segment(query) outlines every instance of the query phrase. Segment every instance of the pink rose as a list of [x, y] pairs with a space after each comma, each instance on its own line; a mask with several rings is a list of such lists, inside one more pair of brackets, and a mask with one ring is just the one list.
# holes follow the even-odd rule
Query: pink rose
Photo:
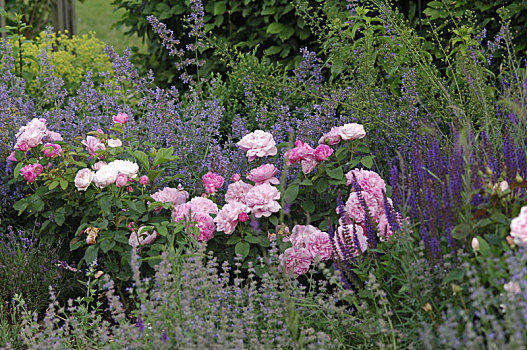
[[327, 145], [323, 144], [316, 146], [315, 152], [314, 150], [315, 159], [320, 162], [324, 161], [332, 155], [333, 151], [334, 150]]
[[286, 249], [284, 253], [279, 256], [279, 259], [283, 268], [289, 273], [293, 273], [297, 276], [304, 274], [309, 271], [309, 268], [312, 261], [312, 257], [308, 250], [304, 248], [292, 247]]
[[366, 134], [363, 126], [359, 124], [355, 123], [350, 123], [340, 127], [339, 130], [339, 135], [344, 141], [353, 140], [364, 138]]
[[12, 151], [10, 155], [7, 158], [8, 161], [12, 161], [16, 162], [19, 160], [17, 160], [15, 155], [15, 151]]
[[138, 164], [130, 161], [124, 160], [116, 160], [109, 163], [108, 166], [115, 168], [118, 172], [126, 175], [130, 178], [132, 179], [136, 178], [139, 168]]
[[[345, 206], [345, 210], [350, 219], [357, 223], [363, 223], [365, 216], [365, 211], [363, 206], [358, 196], [357, 192], [352, 192], [349, 197], [347, 201]], [[379, 202], [377, 200], [374, 196], [367, 192], [362, 191], [361, 194], [363, 198], [371, 216], [375, 222], [378, 222], [380, 214], [384, 214], [383, 207], [379, 206]]]
[[144, 175], [139, 178], [139, 183], [142, 185], [147, 185], [149, 181], [149, 179], [147, 175]]
[[159, 191], [158, 191], [150, 196], [157, 202], [167, 203], [170, 202], [175, 206], [185, 203], [187, 200], [189, 195], [188, 192], [183, 189], [183, 187], [178, 186], [178, 188], [174, 188], [166, 187]]
[[246, 178], [256, 183], [254, 185], [258, 185], [266, 183], [276, 185], [277, 185], [281, 182], [274, 176], [277, 172], [276, 167], [272, 164], [265, 164], [258, 167], [259, 168], [252, 169]]
[[268, 217], [273, 213], [279, 211], [281, 207], [279, 203], [276, 201], [280, 199], [280, 192], [274, 187], [268, 184], [264, 184], [255, 186], [247, 193], [246, 198], [246, 203], [254, 214], [257, 219], [263, 216]]
[[224, 178], [217, 174], [216, 173], [208, 172], [208, 173], [202, 176], [202, 178], [203, 184], [207, 193], [214, 193], [222, 186], [224, 182]]
[[89, 186], [92, 182], [94, 174], [90, 169], [86, 168], [79, 170], [76, 175], [74, 182], [76, 187], [79, 191], [85, 191]]
[[138, 232], [132, 231], [131, 233], [128, 241], [129, 245], [135, 248], [136, 248], [140, 245], [142, 246], [151, 244], [154, 242], [158, 235], [157, 231], [153, 230], [149, 235], [148, 231], [148, 227], [144, 226], [142, 226], [136, 231]]
[[521, 208], [520, 215], [512, 220], [510, 226], [511, 231], [510, 235], [514, 238], [514, 242], [519, 246], [526, 247], [527, 245], [527, 205]]
[[311, 146], [305, 143], [300, 140], [295, 141], [295, 147], [287, 152], [285, 155], [288, 164], [293, 164], [299, 162], [301, 162], [303, 173], [307, 174], [311, 173], [316, 167], [319, 163], [315, 156], [315, 150]]
[[277, 154], [277, 148], [275, 147], [276, 143], [273, 138], [272, 134], [265, 132], [261, 130], [256, 130], [256, 131], [246, 135], [240, 140], [237, 144], [242, 150], [247, 151], [247, 156], [249, 161], [253, 161], [256, 157], [260, 157], [273, 156]]
[[44, 149], [43, 151], [44, 155], [50, 158], [52, 158], [63, 155], [62, 154], [62, 149], [60, 145], [56, 144], [55, 144], [48, 143], [44, 144]]
[[93, 181], [96, 186], [100, 188], [104, 188], [116, 182], [117, 177], [119, 174], [119, 170], [109, 164], [103, 166], [95, 173], [93, 177]]
[[294, 246], [303, 247], [305, 248], [305, 243], [310, 235], [319, 230], [315, 227], [311, 225], [294, 225], [291, 235], [284, 238], [284, 241], [290, 241]]
[[245, 222], [249, 220], [249, 217], [247, 213], [245, 212], [243, 212], [239, 214], [238, 219], [239, 222]]
[[21, 152], [26, 152], [29, 148], [26, 142], [25, 141], [23, 142], [19, 145], [18, 150], [23, 151]]
[[85, 140], [82, 141], [82, 143], [87, 149], [90, 155], [91, 156], [97, 155], [96, 154], [96, 152], [101, 150], [105, 150], [106, 148], [104, 144], [99, 140], [99, 138], [92, 136], [87, 136]]
[[63, 138], [60, 133], [55, 132], [48, 130], [47, 129], [45, 136], [46, 139], [50, 142], [64, 141], [63, 140]]
[[346, 174], [347, 182], [350, 186], [353, 180], [353, 175], [355, 175], [356, 180], [360, 187], [362, 192], [367, 192], [371, 194], [379, 200], [383, 200], [383, 192], [386, 192], [386, 185], [384, 181], [376, 172], [367, 170], [360, 169], [354, 169]]
[[[358, 256], [362, 253], [366, 251], [368, 247], [368, 241], [363, 229], [360, 225], [340, 225], [337, 230], [333, 239], [334, 241], [334, 245], [337, 251], [335, 252], [340, 258], [340, 259], [345, 261], [351, 258]], [[353, 236], [354, 234], [353, 229], [355, 229], [356, 240]]]
[[99, 161], [92, 165], [92, 169], [95, 171], [101, 170], [100, 169], [104, 166], [106, 165], [109, 164], [103, 161]]
[[247, 204], [245, 199], [247, 194], [253, 187], [253, 186], [242, 181], [236, 181], [238, 182], [231, 183], [228, 187], [227, 191], [225, 195], [225, 201], [230, 203], [231, 202], [239, 202]]
[[203, 242], [210, 240], [213, 236], [216, 229], [213, 218], [209, 215], [192, 206], [190, 202], [180, 205], [174, 209], [172, 216], [173, 221], [179, 222], [180, 221], [194, 222], [199, 230], [199, 236], [197, 237], [198, 241]]
[[114, 123], [116, 123], [125, 124], [128, 120], [128, 115], [125, 113], [118, 113], [118, 114], [112, 117]]
[[312, 156], [306, 157], [306, 159], [302, 159], [301, 161], [302, 171], [306, 174], [308, 174], [312, 172], [316, 167], [319, 163], [315, 158], [314, 155]]
[[320, 144], [334, 145], [339, 143], [341, 139], [339, 134], [340, 128], [341, 127], [333, 127], [330, 131], [321, 137], [318, 142]]
[[214, 214], [218, 213], [218, 208], [216, 204], [211, 200], [207, 198], [201, 197], [193, 197], [190, 202], [192, 206], [192, 208], [196, 208], [193, 210], [197, 210], [203, 212], [207, 214]]
[[37, 176], [41, 174], [43, 170], [43, 168], [41, 164], [37, 163], [35, 164], [31, 164], [27, 165], [20, 169], [20, 173], [25, 179], [27, 181], [31, 183], [35, 181]]
[[123, 187], [127, 185], [129, 180], [128, 176], [124, 174], [120, 173], [119, 173], [116, 178], [115, 183], [117, 187]]
[[17, 139], [15, 146], [15, 149], [25, 150], [20, 149], [21, 145], [25, 143], [27, 147], [32, 148], [36, 147], [37, 145], [41, 143], [43, 139], [47, 132], [46, 121], [42, 119], [33, 118], [29, 123], [19, 129], [19, 131], [16, 135]]
[[235, 174], [233, 174], [231, 178], [232, 183], [233, 182], [236, 182], [240, 180], [241, 179], [241, 175], [237, 173]]
[[308, 236], [305, 242], [306, 248], [311, 254], [313, 259], [318, 256], [322, 262], [332, 258], [333, 252], [331, 241], [329, 235], [325, 232], [319, 230], [315, 230], [312, 234]]
[[250, 211], [249, 207], [244, 204], [237, 202], [232, 203], [226, 203], [218, 214], [214, 219], [218, 231], [223, 231], [224, 233], [229, 235], [233, 233], [236, 226], [239, 220], [241, 214], [246, 214]]

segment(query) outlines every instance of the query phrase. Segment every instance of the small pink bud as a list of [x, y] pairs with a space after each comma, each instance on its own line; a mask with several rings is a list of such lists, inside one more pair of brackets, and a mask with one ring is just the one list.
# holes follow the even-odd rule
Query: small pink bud
[[113, 116], [113, 119], [114, 123], [118, 123], [123, 124], [127, 122], [128, 120], [128, 115], [125, 113], [118, 113], [117, 115]]
[[512, 247], [515, 244], [514, 239], [512, 236], [508, 235], [506, 238], [506, 241], [508, 245]]
[[118, 187], [122, 187], [126, 186], [129, 180], [128, 176], [124, 174], [120, 173], [119, 173], [115, 181], [115, 185]]
[[238, 215], [238, 221], [243, 222], [245, 222], [249, 220], [249, 217], [247, 213], [243, 212]]
[[135, 222], [131, 221], [131, 223], [130, 221], [128, 225], [127, 225], [130, 230], [132, 229], [132, 228], [135, 224]]
[[147, 175], [144, 175], [139, 178], [139, 183], [143, 185], [147, 185], [149, 181], [149, 179]]
[[203, 193], [202, 196], [203, 198], [207, 198], [207, 194], [205, 193]]
[[472, 249], [475, 251], [478, 251], [479, 249], [479, 242], [477, 238], [475, 237], [474, 237], [471, 242]]
[[233, 175], [231, 179], [233, 181], [231, 182], [236, 182], [240, 180], [241, 179], [241, 175], [237, 173]]
[[131, 192], [129, 193], [133, 192], [133, 190], [132, 186], [129, 186], [128, 188], [128, 192]]
[[101, 129], [97, 129], [96, 131], [101, 134], [104, 135], [104, 131]]
[[26, 142], [22, 142], [19, 147], [19, 150], [24, 152], [28, 150], [29, 148]]

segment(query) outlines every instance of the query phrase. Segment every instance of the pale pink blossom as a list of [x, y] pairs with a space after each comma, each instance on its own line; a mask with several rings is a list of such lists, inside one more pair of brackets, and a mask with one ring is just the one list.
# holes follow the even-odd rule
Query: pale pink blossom
[[218, 231], [223, 231], [224, 233], [229, 235], [233, 233], [236, 226], [240, 218], [240, 215], [243, 214], [248, 215], [246, 214], [250, 211], [249, 207], [242, 203], [236, 202], [232, 203], [226, 203], [214, 219]]
[[293, 164], [299, 162], [301, 162], [302, 169], [305, 174], [311, 173], [316, 167], [319, 163], [316, 159], [315, 154], [315, 150], [311, 146], [305, 143], [300, 140], [295, 141], [295, 147], [288, 151], [285, 155], [288, 164]]
[[378, 236], [381, 241], [385, 241], [389, 239], [389, 238], [393, 236], [393, 232], [386, 216], [387, 215], [383, 215], [379, 217], [377, 226], [378, 232]]
[[202, 176], [202, 178], [203, 184], [207, 193], [214, 193], [222, 186], [224, 182], [224, 178], [216, 173], [208, 172], [208, 173]]
[[82, 143], [86, 148], [90, 155], [91, 156], [95, 156], [97, 151], [105, 150], [106, 148], [104, 144], [99, 139], [99, 138], [89, 135], [90, 136], [87, 136], [85, 140], [82, 141]]
[[118, 114], [112, 117], [114, 123], [118, 123], [123, 124], [127, 122], [128, 120], [129, 119], [127, 114], [125, 113], [118, 113]]
[[119, 173], [126, 175], [130, 178], [132, 179], [136, 178], [139, 168], [138, 164], [137, 163], [125, 160], [116, 160], [109, 163], [108, 166], [115, 168]]
[[277, 172], [277, 168], [272, 164], [265, 164], [251, 170], [247, 178], [255, 183], [255, 185], [258, 185], [266, 183], [274, 185], [277, 185], [281, 182], [274, 176]]
[[86, 190], [92, 182], [94, 174], [90, 169], [86, 168], [79, 170], [76, 175], [74, 182], [76, 188], [80, 191], [86, 191]]
[[109, 147], [114, 148], [122, 146], [122, 141], [119, 139], [108, 139], [107, 143]]
[[229, 203], [232, 202], [240, 202], [246, 204], [246, 194], [254, 187], [250, 184], [246, 183], [242, 181], [236, 181], [238, 182], [231, 183], [228, 187], [227, 191], [225, 195], [225, 201]]
[[96, 186], [100, 188], [104, 188], [116, 182], [117, 177], [119, 174], [119, 170], [115, 167], [114, 167], [109, 164], [103, 166], [95, 173], [93, 177], [93, 181]]
[[364, 138], [366, 134], [363, 125], [355, 123], [349, 123], [351, 124], [346, 124], [340, 127], [339, 130], [339, 135], [344, 141], [353, 140]]
[[310, 235], [319, 230], [319, 229], [311, 225], [295, 225], [292, 230], [291, 235], [284, 237], [284, 241], [289, 241], [295, 246], [301, 247], [305, 247], [305, 243]]
[[[357, 192], [352, 192], [349, 197], [347, 201], [345, 206], [345, 210], [350, 219], [357, 223], [362, 223], [365, 218], [365, 211], [363, 206], [360, 200]], [[360, 193], [363, 198], [366, 205], [371, 216], [375, 222], [378, 222], [380, 216], [383, 212], [383, 207], [380, 206], [378, 200], [374, 196], [367, 192], [362, 191]]]
[[508, 281], [510, 282], [504, 284], [504, 289], [507, 293], [509, 300], [514, 300], [515, 296], [521, 292], [521, 288], [519, 283], [516, 281]]
[[314, 155], [312, 156], [306, 157], [306, 159], [301, 160], [302, 172], [303, 170], [304, 174], [308, 174], [312, 172], [316, 167], [319, 163], [315, 158]]
[[353, 174], [357, 182], [363, 192], [367, 192], [371, 194], [379, 200], [383, 200], [383, 192], [386, 192], [386, 185], [383, 179], [376, 172], [367, 170], [360, 169], [354, 169], [346, 174], [347, 182], [348, 185], [351, 185], [353, 180]]
[[197, 210], [208, 214], [214, 214], [218, 213], [218, 208], [216, 204], [211, 200], [207, 198], [201, 197], [193, 197], [190, 202], [193, 207], [193, 208], [197, 208]]
[[44, 155], [50, 158], [52, 158], [63, 155], [62, 154], [62, 150], [61, 146], [57, 144], [48, 143], [44, 144], [44, 149], [43, 151]]
[[280, 211], [281, 205], [276, 201], [280, 199], [280, 192], [274, 187], [268, 184], [263, 184], [261, 185], [255, 186], [247, 193], [246, 198], [246, 203], [254, 214], [256, 218], [265, 217], [269, 217], [272, 213]]
[[320, 162], [324, 161], [332, 155], [334, 150], [327, 145], [323, 144], [317, 146], [314, 152], [315, 158], [316, 160]]
[[149, 179], [147, 175], [144, 175], [139, 178], [139, 183], [142, 185], [147, 185], [149, 181]]
[[213, 218], [209, 215], [196, 209], [189, 201], [187, 203], [180, 205], [175, 208], [172, 216], [173, 220], [177, 222], [182, 221], [191, 222], [195, 223], [199, 231], [198, 241], [203, 242], [210, 240], [213, 236], [216, 229]]
[[99, 161], [95, 163], [94, 163], [91, 168], [95, 171], [97, 171], [101, 169], [102, 167], [107, 165], [109, 163], [107, 163], [103, 161]]
[[182, 187], [174, 188], [166, 187], [158, 191], [150, 196], [157, 202], [167, 203], [170, 202], [175, 206], [185, 203], [187, 200], [189, 195], [187, 191], [185, 191]]
[[514, 241], [518, 246], [527, 247], [527, 205], [521, 208], [520, 215], [512, 220], [510, 226], [511, 231], [510, 234], [514, 239]]
[[119, 187], [123, 187], [127, 185], [129, 181], [129, 179], [127, 175], [120, 173], [119, 173], [116, 178], [115, 183], [116, 186]]
[[7, 158], [8, 161], [13, 161], [15, 162], [19, 160], [16, 159], [15, 152], [16, 151], [12, 151], [10, 155]]
[[[337, 251], [335, 253], [343, 260], [347, 260], [354, 257], [358, 256], [362, 253], [366, 251], [368, 247], [368, 241], [363, 229], [360, 225], [349, 224], [351, 225], [339, 225], [338, 229], [334, 236], [334, 245]], [[353, 238], [355, 234], [356, 238]]]
[[233, 174], [231, 178], [232, 183], [233, 182], [236, 182], [240, 180], [241, 179], [241, 175], [238, 173], [234, 174]]
[[31, 164], [27, 165], [20, 169], [20, 175], [22, 175], [26, 181], [30, 182], [31, 183], [35, 181], [37, 177], [41, 174], [43, 170], [43, 166], [41, 164], [37, 163], [35, 164]]
[[340, 127], [333, 127], [330, 131], [321, 137], [318, 142], [320, 144], [334, 145], [339, 143], [341, 139], [339, 133]]
[[312, 261], [312, 255], [308, 250], [304, 248], [294, 247], [290, 247], [284, 251], [284, 253], [279, 256], [282, 268], [288, 273], [292, 273], [297, 276], [304, 274], [309, 271], [310, 265]]
[[130, 233], [129, 242], [128, 240], [129, 245], [135, 248], [136, 248], [140, 245], [142, 246], [151, 244], [154, 242], [158, 235], [157, 231], [153, 230], [151, 234], [148, 231], [148, 227], [144, 226], [141, 226], [137, 231], [133, 231]]
[[28, 148], [33, 148], [40, 144], [47, 132], [46, 121], [43, 119], [33, 118], [29, 123], [24, 126], [20, 127], [18, 132], [16, 135], [17, 138], [14, 149], [26, 150], [21, 149], [21, 145], [25, 143]]
[[332, 250], [331, 240], [328, 234], [319, 230], [317, 230], [310, 234], [305, 242], [306, 249], [311, 253], [313, 260], [318, 256], [322, 262], [331, 259], [333, 254], [333, 248]]
[[48, 130], [47, 130], [44, 138], [48, 141], [51, 142], [63, 141], [63, 138], [61, 134], [60, 133]]
[[241, 149], [247, 152], [247, 156], [249, 161], [253, 161], [256, 157], [260, 157], [273, 156], [277, 154], [276, 142], [275, 142], [271, 133], [265, 132], [261, 130], [256, 130], [256, 131], [246, 135], [240, 140], [237, 144]]

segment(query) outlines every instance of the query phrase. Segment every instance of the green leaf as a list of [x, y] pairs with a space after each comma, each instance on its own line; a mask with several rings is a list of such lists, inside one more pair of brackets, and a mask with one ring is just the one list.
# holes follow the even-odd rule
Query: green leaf
[[373, 165], [373, 161], [375, 156], [372, 155], [368, 155], [370, 156], [362, 157], [360, 161], [366, 168], [371, 169], [371, 168]]
[[298, 194], [299, 190], [299, 186], [297, 185], [290, 185], [288, 187], [284, 193], [284, 198], [287, 203], [292, 203], [296, 198]]
[[48, 187], [49, 190], [51, 190], [55, 188], [59, 185], [59, 181], [57, 180], [53, 180], [55, 181], [52, 181]]
[[44, 203], [41, 199], [37, 197], [38, 198], [34, 201], [30, 203], [30, 209], [35, 212], [39, 212], [43, 210], [44, 208]]
[[241, 237], [237, 236], [231, 236], [226, 242], [227, 245], [233, 245], [239, 243], [241, 241]]
[[153, 166], [155, 167], [158, 165], [178, 159], [179, 157], [173, 155], [175, 149], [171, 146], [170, 148], [162, 148], [157, 151], [155, 156], [154, 159]]
[[278, 217], [277, 217], [273, 215], [269, 217], [269, 221], [275, 226], [279, 225], [278, 224]]
[[238, 242], [235, 247], [235, 253], [242, 256], [242, 259], [244, 259], [248, 256], [250, 248], [250, 247], [249, 243], [245, 242]]
[[452, 231], [452, 237], [458, 240], [463, 240], [472, 232], [472, 228], [470, 224], [466, 223], [462, 223], [455, 226]]
[[284, 29], [284, 25], [278, 22], [273, 22], [267, 27], [267, 31], [265, 31], [269, 34], [276, 34], [280, 33]]
[[344, 173], [342, 168], [340, 167], [334, 169], [328, 168], [326, 170], [327, 174], [332, 178], [337, 180], [341, 180], [344, 179]]
[[85, 252], [84, 259], [88, 265], [95, 260], [96, 260], [98, 254], [99, 246], [97, 245], [90, 245], [86, 250]]
[[67, 190], [66, 189], [68, 186], [68, 182], [64, 179], [60, 179], [60, 186], [63, 190]]
[[454, 281], [462, 281], [464, 276], [464, 271], [461, 269], [454, 269], [456, 270], [451, 270], [443, 280], [443, 283], [447, 284]]
[[81, 246], [83, 242], [84, 241], [77, 237], [70, 241], [70, 251], [73, 251], [77, 249]]
[[116, 243], [115, 242], [113, 239], [107, 239], [100, 242], [100, 247], [103, 252], [106, 253], [114, 247]]
[[25, 163], [21, 162], [17, 164], [14, 170], [14, 178], [17, 179], [20, 174], [20, 171], [23, 166], [24, 168], [24, 164]]
[[479, 245], [479, 252], [482, 256], [486, 257], [490, 257], [491, 255], [491, 251], [490, 247], [486, 241], [486, 240], [480, 236], [475, 237], [477, 238]]
[[327, 179], [323, 178], [317, 181], [315, 186], [318, 193], [323, 193], [327, 190], [328, 186], [328, 182]]
[[147, 154], [145, 152], [141, 151], [135, 151], [131, 154], [146, 168], [144, 169], [149, 169], [149, 158]]
[[223, 15], [226, 11], [226, 1], [220, 1], [214, 3], [214, 7], [213, 14], [216, 15]]
[[304, 210], [309, 213], [311, 213], [314, 211], [315, 207], [315, 205], [313, 201], [309, 199], [308, 199], [304, 201], [303, 201], [301, 205]]
[[280, 31], [279, 35], [280, 39], [284, 41], [288, 39], [293, 35], [295, 31], [294, 30], [291, 26], [284, 26], [283, 30]]
[[105, 215], [107, 215], [111, 214], [111, 209], [112, 197], [110, 196], [104, 196], [99, 199], [99, 206]]
[[65, 213], [64, 208], [59, 208], [54, 214], [55, 219], [55, 223], [59, 226], [62, 226], [65, 221]]
[[261, 243], [259, 237], [254, 236], [250, 235], [246, 235], [244, 238], [244, 240], [250, 243], [257, 244]]
[[282, 47], [277, 45], [274, 45], [264, 50], [265, 55], [269, 55], [267, 56], [278, 54], [282, 49]]
[[337, 160], [338, 161], [343, 161], [349, 157], [349, 152], [347, 148], [345, 147], [339, 147], [335, 153], [335, 157]]
[[13, 209], [18, 211], [18, 215], [20, 216], [23, 211], [27, 208], [29, 204], [28, 200], [24, 198], [25, 199], [21, 199], [14, 203], [13, 208]]

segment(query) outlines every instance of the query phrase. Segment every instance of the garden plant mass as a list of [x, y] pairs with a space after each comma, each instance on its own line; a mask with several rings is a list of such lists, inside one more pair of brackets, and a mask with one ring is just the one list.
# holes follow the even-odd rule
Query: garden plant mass
[[7, 1], [0, 14], [6, 22], [0, 47], [0, 348], [15, 349], [525, 349], [527, 342], [527, 66], [524, 20], [527, 7], [522, 1], [465, 1], [303, 0], [287, 1], [113, 0], [117, 25], [144, 46], [117, 52], [94, 33], [79, 35], [57, 32], [34, 21], [52, 8], [50, 0], [35, 3]]

